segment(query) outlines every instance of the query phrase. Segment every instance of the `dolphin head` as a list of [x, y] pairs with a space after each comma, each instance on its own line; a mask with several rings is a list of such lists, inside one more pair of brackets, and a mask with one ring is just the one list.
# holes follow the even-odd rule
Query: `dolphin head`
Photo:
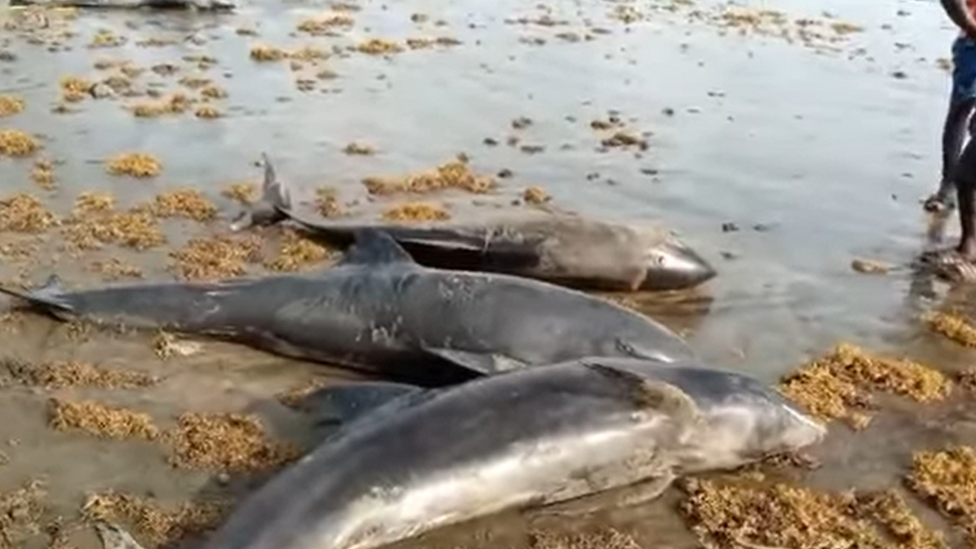
[[643, 254], [645, 275], [640, 286], [640, 290], [657, 291], [676, 290], [692, 288], [705, 282], [716, 276], [716, 272], [712, 265], [687, 245], [672, 237], [648, 239]]
[[661, 366], [672, 370], [664, 374], [665, 380], [677, 385], [694, 399], [703, 414], [702, 422], [692, 431], [679, 453], [679, 468], [688, 473], [735, 468], [775, 455], [797, 451], [820, 442], [826, 434], [826, 428], [776, 391], [753, 378], [738, 373], [679, 364]]

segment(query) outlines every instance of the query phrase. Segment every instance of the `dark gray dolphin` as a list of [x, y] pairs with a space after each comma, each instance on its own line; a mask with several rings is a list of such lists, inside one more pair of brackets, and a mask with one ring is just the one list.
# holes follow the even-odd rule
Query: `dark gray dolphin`
[[769, 389], [744, 375], [687, 364], [680, 368], [652, 361], [605, 358], [591, 358], [482, 378], [450, 388], [391, 393], [391, 400], [371, 412], [360, 413], [311, 452], [247, 498], [205, 545], [205, 549], [372, 549], [442, 527], [507, 510], [540, 507], [629, 486], [641, 495], [626, 503], [635, 504], [658, 497], [678, 474], [744, 465], [771, 453], [797, 450], [822, 440], [824, 428]]
[[288, 191], [277, 178], [268, 157], [264, 156], [265, 173], [262, 200], [247, 209], [230, 225], [235, 230], [290, 220], [311, 236], [332, 246], [347, 246], [353, 242], [355, 231], [364, 228], [382, 229], [393, 237], [420, 264], [437, 268], [506, 273], [537, 279], [580, 289], [600, 289], [624, 291], [659, 291], [685, 289], [700, 285], [717, 275], [714, 268], [696, 252], [660, 228], [636, 227], [565, 214], [552, 214], [529, 210], [496, 215], [484, 222], [468, 224], [444, 223], [417, 225], [325, 223], [304, 219], [293, 211]]
[[120, 324], [135, 328], [157, 328], [222, 337], [286, 355], [345, 367], [398, 379], [411, 379], [424, 385], [460, 382], [474, 377], [529, 365], [549, 364], [584, 356], [627, 356], [669, 361], [690, 358], [694, 354], [684, 340], [663, 325], [604, 299], [539, 281], [508, 275], [430, 269], [419, 265], [384, 232], [364, 229], [339, 265], [313, 274], [276, 276], [209, 283], [148, 283], [115, 285], [99, 289], [66, 291], [53, 276], [45, 286], [29, 293], [0, 288], [0, 292], [26, 300], [30, 306], [58, 317], [81, 317], [97, 323]]

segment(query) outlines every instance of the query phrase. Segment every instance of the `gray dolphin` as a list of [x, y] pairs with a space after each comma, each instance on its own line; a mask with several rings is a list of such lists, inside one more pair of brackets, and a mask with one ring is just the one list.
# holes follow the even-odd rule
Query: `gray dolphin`
[[[774, 453], [797, 450], [822, 440], [826, 429], [759, 382], [742, 374], [706, 368], [691, 362], [678, 367], [653, 361], [595, 357], [486, 377], [445, 389], [390, 390], [390, 400], [369, 412], [356, 412], [317, 448], [248, 497], [207, 543], [203, 549], [372, 549], [439, 528], [511, 509], [527, 509], [576, 499], [630, 486], [637, 495], [626, 504], [646, 502], [660, 495], [679, 474], [740, 466]], [[366, 388], [369, 398], [374, 400], [375, 388]]]
[[140, 283], [77, 291], [64, 290], [55, 275], [42, 288], [26, 293], [7, 288], [0, 289], [57, 318], [81, 317], [97, 323], [120, 324], [135, 328], [157, 328], [222, 337], [286, 355], [433, 385], [456, 382], [527, 365], [543, 365], [585, 356], [625, 356], [670, 361], [693, 357], [693, 352], [684, 340], [661, 324], [607, 300], [562, 287], [515, 276], [432, 269], [418, 265], [391, 237], [378, 230], [362, 230], [340, 264], [317, 273], [237, 279], [211, 283]]
[[660, 291], [693, 288], [711, 279], [717, 274], [712, 265], [692, 249], [660, 228], [632, 226], [565, 214], [552, 214], [529, 210], [494, 215], [484, 222], [467, 224], [447, 223], [417, 225], [325, 223], [304, 219], [293, 211], [288, 189], [278, 180], [270, 160], [264, 154], [263, 159], [265, 169], [262, 200], [245, 209], [231, 225], [234, 230], [291, 220], [312, 237], [334, 246], [347, 246], [353, 242], [356, 230], [367, 227], [385, 230], [420, 264], [438, 268], [505, 273], [538, 279], [580, 289], [600, 289], [626, 291]]

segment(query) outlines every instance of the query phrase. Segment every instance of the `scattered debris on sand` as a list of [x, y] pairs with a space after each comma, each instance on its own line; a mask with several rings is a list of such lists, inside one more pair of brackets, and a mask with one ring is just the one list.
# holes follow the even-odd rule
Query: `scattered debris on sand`
[[232, 413], [209, 414], [185, 413], [178, 418], [178, 427], [166, 435], [174, 450], [171, 462], [180, 468], [191, 468], [212, 469], [229, 472], [247, 472], [262, 471], [279, 467], [297, 458], [300, 450], [293, 444], [268, 441], [261, 423], [255, 416]]
[[523, 201], [527, 203], [539, 205], [551, 201], [551, 196], [542, 187], [536, 186], [527, 187], [522, 194]]
[[650, 147], [646, 139], [638, 135], [626, 130], [618, 130], [608, 137], [601, 140], [601, 146], [607, 148], [625, 148], [634, 147], [644, 152]]
[[40, 145], [36, 139], [30, 135], [22, 131], [14, 129], [5, 129], [0, 131], [0, 156], [21, 157], [28, 156], [39, 149]]
[[30, 177], [33, 183], [43, 190], [51, 191], [57, 189], [57, 181], [56, 176], [53, 170], [54, 164], [50, 159], [36, 159], [30, 175]]
[[229, 199], [234, 200], [242, 204], [247, 205], [254, 203], [257, 198], [257, 194], [258, 188], [256, 184], [251, 182], [231, 183], [221, 191], [221, 195]]
[[80, 361], [56, 361], [36, 365], [23, 362], [7, 361], [5, 365], [13, 377], [22, 383], [42, 387], [49, 390], [71, 387], [94, 387], [110, 389], [127, 389], [151, 386], [157, 383], [158, 379], [144, 372], [128, 370], [110, 369]]
[[125, 212], [119, 212], [114, 209], [114, 197], [105, 193], [83, 192], [76, 199], [71, 216], [64, 221], [63, 235], [70, 246], [80, 250], [98, 249], [104, 244], [116, 244], [139, 250], [145, 250], [165, 243], [166, 239], [162, 232], [157, 219], [149, 212], [137, 209]]
[[350, 142], [343, 148], [343, 152], [348, 155], [357, 155], [366, 156], [375, 154], [375, 149], [368, 145], [355, 142]]
[[455, 160], [441, 165], [430, 171], [397, 178], [391, 177], [370, 177], [363, 180], [364, 185], [369, 193], [375, 195], [388, 195], [407, 192], [419, 194], [448, 189], [456, 189], [478, 194], [487, 193], [495, 188], [496, 182], [493, 176], [478, 175], [471, 171], [466, 161], [460, 160]]
[[613, 529], [591, 534], [577, 534], [567, 535], [544, 531], [532, 532], [529, 537], [529, 549], [642, 549], [640, 544], [631, 536]]
[[50, 409], [49, 426], [58, 431], [79, 430], [100, 438], [124, 439], [137, 438], [154, 440], [161, 434], [149, 415], [124, 408], [115, 407], [92, 401], [73, 402], [55, 398], [49, 400]]
[[59, 222], [54, 214], [47, 210], [38, 198], [26, 193], [18, 193], [0, 200], [0, 231], [7, 231], [25, 233], [42, 233]]
[[738, 549], [744, 547], [770, 547], [796, 549], [815, 549], [829, 547], [856, 547], [860, 549], [886, 549], [892, 547], [891, 540], [903, 549], [946, 549], [947, 545], [941, 535], [926, 528], [912, 512], [900, 495], [891, 490], [871, 493], [826, 493], [808, 488], [779, 483], [770, 485], [759, 475], [742, 475], [718, 480], [689, 479], [684, 482], [687, 499], [681, 508], [693, 525], [693, 530], [704, 546], [725, 549]]
[[231, 507], [230, 501], [218, 501], [183, 503], [177, 506], [164, 506], [146, 498], [112, 491], [88, 494], [85, 502], [82, 507], [82, 515], [88, 522], [103, 521], [128, 521], [137, 532], [146, 538], [148, 549], [169, 545], [191, 535], [202, 534], [214, 529], [224, 520]]
[[180, 340], [173, 334], [164, 331], [160, 331], [153, 341], [153, 349], [156, 356], [162, 360], [165, 360], [175, 356], [190, 356], [199, 352], [203, 347], [200, 342]]
[[890, 266], [880, 261], [867, 259], [853, 259], [850, 267], [855, 271], [864, 274], [887, 274], [890, 270]]
[[136, 153], [124, 153], [111, 158], [106, 165], [107, 172], [112, 175], [127, 175], [139, 178], [156, 177], [162, 170], [162, 166], [159, 160], [150, 154], [134, 152]]
[[387, 55], [399, 53], [405, 50], [403, 47], [395, 42], [389, 40], [377, 38], [372, 38], [360, 43], [355, 46], [356, 51], [370, 55]]
[[6, 117], [18, 114], [24, 110], [25, 104], [23, 100], [18, 97], [12, 96], [13, 95], [0, 94], [0, 117]]
[[294, 230], [288, 230], [282, 235], [278, 253], [274, 258], [264, 261], [264, 267], [276, 271], [297, 271], [304, 267], [324, 261], [332, 255], [331, 251], [318, 243], [305, 237]]
[[268, 62], [279, 61], [285, 58], [287, 55], [285, 51], [276, 47], [265, 45], [256, 45], [251, 48], [249, 55], [251, 59], [258, 62]]
[[89, 264], [89, 269], [93, 271], [101, 274], [103, 279], [109, 281], [114, 281], [127, 278], [144, 278], [145, 274], [143, 270], [139, 267], [122, 261], [116, 258], [111, 258], [107, 260], [98, 260], [94, 261]]
[[0, 549], [14, 549], [23, 547], [27, 539], [36, 535], [41, 531], [41, 520], [46, 508], [44, 501], [47, 494], [42, 484], [38, 481], [30, 481], [18, 489], [7, 492], [0, 492]]
[[968, 319], [963, 315], [952, 313], [930, 312], [923, 316], [923, 320], [931, 330], [946, 337], [951, 340], [966, 347], [976, 348], [976, 329]]
[[382, 214], [383, 219], [396, 222], [412, 222], [441, 221], [450, 219], [451, 215], [443, 206], [436, 204], [424, 202], [413, 202], [392, 206], [384, 210]]
[[194, 114], [197, 118], [210, 120], [220, 118], [223, 116], [223, 113], [217, 108], [210, 105], [202, 105], [195, 108]]
[[146, 209], [156, 216], [163, 218], [180, 217], [202, 222], [209, 221], [215, 218], [218, 210], [216, 206], [200, 191], [193, 189], [180, 189], [162, 193], [156, 196]]
[[928, 498], [946, 515], [957, 523], [967, 532], [970, 546], [976, 545], [976, 449], [966, 446], [950, 446], [940, 451], [917, 451], [913, 457], [913, 468], [908, 480], [908, 485], [921, 495]]
[[261, 248], [261, 240], [255, 235], [246, 235], [241, 237], [221, 236], [193, 238], [180, 249], [170, 252], [170, 257], [174, 259], [173, 268], [179, 278], [190, 280], [215, 280], [241, 276], [247, 272], [247, 264], [257, 261], [257, 256]]
[[804, 365], [797, 371], [785, 377], [779, 388], [785, 395], [803, 406], [813, 415], [825, 421], [842, 419], [855, 428], [866, 427], [871, 418], [864, 411], [871, 403], [870, 390], [879, 390], [908, 397], [918, 402], [930, 402], [944, 399], [951, 390], [951, 381], [938, 370], [907, 359], [896, 359], [871, 355], [854, 345], [842, 343], [827, 354]]

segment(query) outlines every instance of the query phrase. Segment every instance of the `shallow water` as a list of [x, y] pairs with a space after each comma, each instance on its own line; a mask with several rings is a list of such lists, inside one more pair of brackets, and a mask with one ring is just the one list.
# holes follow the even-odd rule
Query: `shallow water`
[[[689, 16], [689, 6], [652, 3], [578, 2], [537, 6], [525, 3], [421, 0], [385, 5], [377, 0], [362, 2], [353, 27], [333, 37], [312, 37], [294, 31], [299, 21], [327, 10], [326, 2], [249, 3], [233, 15], [118, 13], [85, 14], [69, 26], [80, 34], [52, 51], [1, 30], [0, 43], [18, 59], [0, 63], [0, 93], [15, 93], [27, 100], [26, 112], [0, 120], [0, 126], [42, 134], [45, 154], [58, 160], [59, 189], [45, 197], [52, 209], [65, 213], [81, 190], [107, 190], [129, 205], [169, 187], [192, 186], [203, 190], [230, 216], [236, 207], [218, 192], [226, 183], [259, 178], [253, 162], [265, 151], [304, 200], [321, 184], [333, 185], [365, 215], [375, 214], [385, 199], [370, 203], [360, 182], [364, 176], [416, 172], [466, 153], [477, 172], [513, 171], [496, 195], [476, 199], [505, 206], [529, 185], [543, 185], [560, 207], [621, 220], [663, 221], [714, 262], [721, 274], [701, 292], [714, 299], [703, 315], [686, 314], [699, 306], [651, 305], [649, 312], [688, 333], [691, 343], [708, 361], [754, 373], [770, 381], [843, 338], [876, 350], [932, 361], [950, 371], [966, 365], [970, 355], [926, 332], [916, 319], [919, 311], [945, 300], [945, 287], [914, 283], [906, 265], [926, 245], [927, 221], [918, 204], [937, 184], [941, 124], [950, 81], [935, 59], [947, 56], [953, 32], [936, 2], [859, 3], [794, 0], [753, 5], [784, 10], [791, 18], [820, 17], [825, 11], [864, 28], [826, 52], [773, 36], [742, 35]], [[29, 359], [84, 358], [172, 375], [163, 385], [137, 395], [81, 390], [66, 391], [144, 408], [163, 418], [185, 410], [232, 410], [257, 407], [284, 436], [307, 437], [301, 418], [267, 399], [321, 369], [227, 345], [206, 343], [203, 356], [160, 362], [145, 337], [97, 336], [81, 344], [45, 319], [31, 319], [17, 332], [0, 333], [6, 353]], [[208, 475], [172, 471], [139, 442], [94, 442], [81, 436], [54, 434], [43, 427], [45, 392], [12, 386], [0, 390], [0, 415], [22, 421], [0, 423], [0, 440], [16, 440], [0, 476], [0, 490], [38, 476], [48, 478], [59, 513], [73, 513], [84, 491], [109, 487], [183, 500], [207, 482]], [[226, 117], [200, 121], [191, 114], [142, 120], [119, 107], [145, 98], [84, 99], [67, 114], [50, 113], [58, 98], [57, 81], [66, 74], [94, 77], [94, 59], [130, 60], [142, 67], [170, 61], [188, 70], [181, 56], [211, 54], [219, 62], [203, 74], [228, 91], [229, 98], [217, 101]], [[906, 462], [903, 441], [948, 441], [946, 433], [932, 439], [916, 415], [944, 413], [938, 409], [894, 415], [854, 437], [839, 427], [821, 453], [828, 465], [815, 475], [817, 484], [844, 488], [856, 480], [891, 485]], [[168, 277], [166, 252], [190, 236], [222, 231], [223, 219], [209, 226], [169, 222], [170, 246], [143, 253], [109, 250], [79, 260], [57, 251], [57, 233], [52, 232], [42, 256], [25, 270], [34, 283], [56, 270], [73, 285], [98, 282], [82, 265], [91, 258], [117, 256], [144, 266], [151, 277]], [[579, 527], [607, 520], [637, 532], [644, 543], [683, 547], [693, 542], [669, 510], [673, 494], [650, 509], [602, 514], [589, 521], [559, 523]], [[301, 71], [304, 79], [327, 67], [339, 76], [299, 92], [287, 61], [255, 63], [246, 54], [258, 42], [283, 47], [340, 48], [341, 54]], [[588, 125], [613, 110], [635, 131], [649, 131], [647, 152], [597, 151], [601, 136]], [[402, 52], [387, 58], [343, 50], [370, 37], [398, 38], [451, 35], [462, 45]], [[107, 176], [101, 161], [124, 150], [151, 152], [163, 161], [163, 175], [148, 181]], [[28, 178], [31, 161], [0, 158], [3, 191], [37, 191]], [[887, 276], [860, 275], [849, 267], [854, 258], [878, 259], [897, 267]], [[129, 38], [123, 46], [92, 49], [85, 47], [99, 28]], [[607, 16], [610, 9], [632, 5], [648, 17], [629, 26]], [[341, 149], [354, 140], [377, 148], [373, 156], [347, 156]], [[566, 25], [508, 24], [505, 19], [538, 18], [545, 13]], [[510, 134], [545, 150], [531, 155], [505, 143]], [[151, 37], [179, 39], [178, 45], [144, 48], [135, 42]], [[470, 195], [447, 193], [430, 199], [462, 206], [474, 200]], [[443, 544], [471, 543], [467, 526], [444, 536]], [[164, 82], [173, 91], [182, 72], [170, 77], [143, 75], [139, 82]], [[497, 522], [517, 541], [522, 520]], [[556, 35], [591, 32], [593, 40], [568, 41]], [[525, 115], [533, 124], [514, 130], [510, 121]], [[412, 23], [411, 13], [429, 14], [430, 22]], [[722, 223], [734, 223], [741, 230], [724, 232]], [[8, 264], [1, 273], [8, 278], [18, 271]]]

